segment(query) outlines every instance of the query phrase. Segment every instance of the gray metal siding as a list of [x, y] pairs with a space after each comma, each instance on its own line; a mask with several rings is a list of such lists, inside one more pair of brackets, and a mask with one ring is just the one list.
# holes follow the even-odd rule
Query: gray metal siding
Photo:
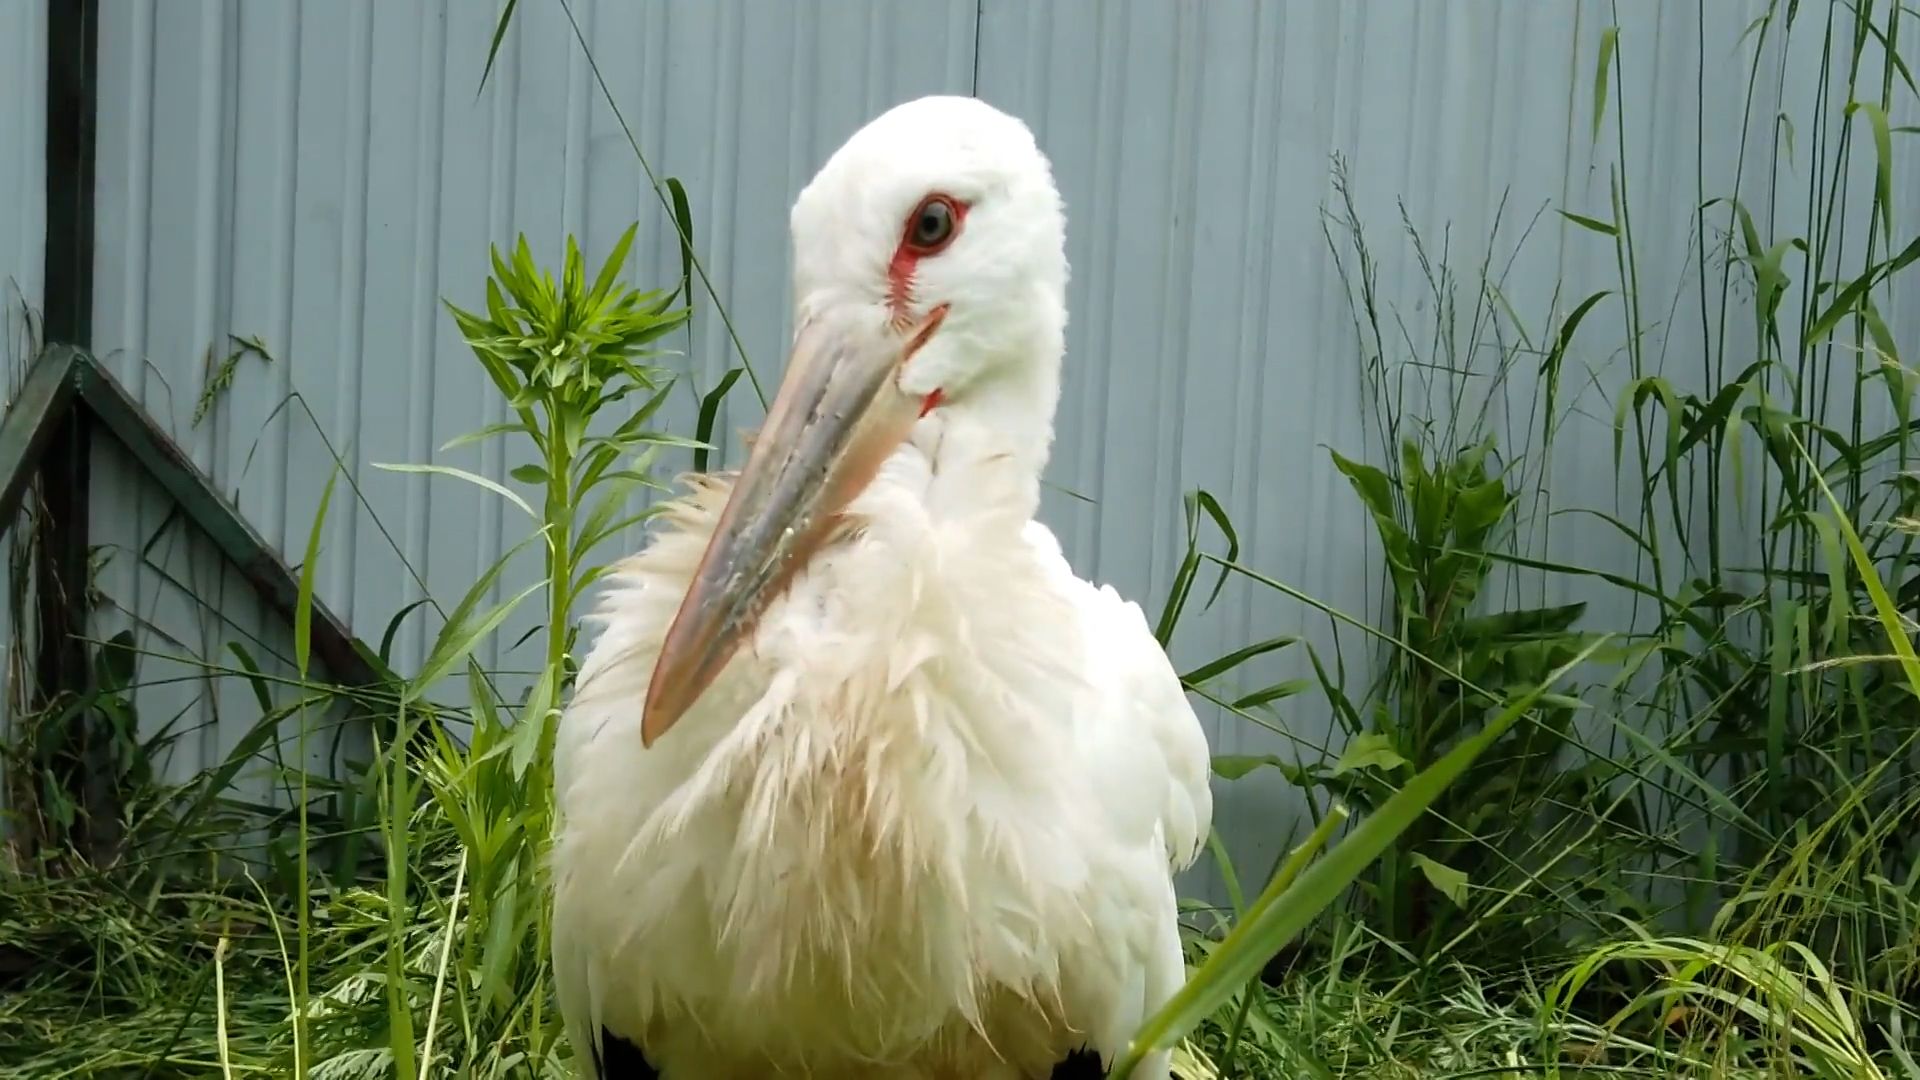
[[[9, 402], [36, 350], [39, 313], [42, 309], [46, 220], [45, 193], [47, 9], [43, 0], [20, 0], [0, 5], [0, 356]], [[0, 605], [0, 713], [0, 741], [10, 736], [14, 690], [11, 677], [15, 640], [9, 603]], [[5, 573], [5, 556], [17, 541], [11, 532], [0, 543], [0, 573]], [[5, 776], [0, 774], [0, 811], [8, 805]]]
[[[1332, 152], [1343, 152], [1382, 265], [1382, 290], [1409, 303], [1415, 296], [1410, 255], [1395, 240], [1398, 196], [1423, 229], [1453, 222], [1458, 245], [1484, 245], [1502, 185], [1513, 184], [1533, 203], [1562, 194], [1571, 85], [1582, 84], [1574, 12], [1524, 4], [1423, 6], [1230, 3], [1130, 5], [987, 5], [981, 28], [980, 95], [1030, 119], [1053, 158], [1069, 205], [1075, 275], [1069, 369], [1054, 478], [1095, 501], [1055, 498], [1047, 508], [1077, 564], [1157, 610], [1184, 548], [1179, 498], [1196, 486], [1213, 491], [1235, 519], [1245, 563], [1364, 619], [1379, 613], [1378, 555], [1365, 514], [1329, 461], [1327, 447], [1357, 458], [1370, 453], [1354, 329], [1323, 231]], [[1366, 641], [1333, 631], [1327, 618], [1270, 591], [1237, 584], [1185, 624], [1172, 652], [1183, 669], [1252, 640], [1299, 633], [1331, 662], [1341, 647], [1350, 667], [1365, 665]], [[1297, 792], [1257, 781], [1220, 787], [1217, 820], [1240, 860], [1265, 867], [1300, 818]], [[1313, 754], [1287, 739], [1208, 709], [1215, 752]], [[1309, 749], [1331, 739], [1327, 710], [1313, 692], [1282, 703], [1286, 728]], [[1265, 682], [1313, 675], [1301, 649], [1260, 668]]]
[[[12, 320], [24, 305], [38, 309], [44, 269], [47, 15], [44, 0], [20, 0], [0, 7], [0, 149], [0, 252], [0, 286]], [[17, 363], [19, 359], [9, 352], [9, 359]]]
[[[371, 642], [400, 608], [429, 593], [449, 609], [476, 576], [526, 533], [527, 523], [498, 500], [452, 480], [385, 473], [373, 463], [442, 461], [504, 481], [513, 460], [497, 445], [438, 453], [445, 441], [505, 415], [439, 301], [481, 306], [489, 243], [507, 246], [523, 231], [546, 261], [572, 231], [596, 261], [630, 222], [643, 223], [629, 279], [647, 288], [678, 275], [678, 246], [559, 4], [525, 5], [484, 91], [476, 95], [497, 11], [488, 5], [102, 0], [96, 328], [97, 351], [266, 537], [297, 563], [335, 460], [344, 465], [324, 532], [317, 590]], [[824, 154], [890, 101], [971, 86], [974, 5], [968, 0], [869, 2], [810, 12], [751, 3], [573, 5], [620, 111], [658, 169], [685, 182], [707, 271], [732, 310], [763, 381], [773, 380], [786, 338], [784, 247], [787, 202]], [[100, 585], [120, 606], [100, 632], [134, 624], [152, 650], [201, 657], [207, 612], [143, 551], [169, 521], [170, 505], [109, 453], [96, 468], [95, 539], [115, 551]], [[738, 361], [703, 296], [687, 362], [692, 375], [662, 415], [673, 431], [691, 431], [699, 396]], [[263, 339], [275, 360], [243, 357], [221, 402], [196, 426], [191, 417], [212, 365], [231, 350], [229, 334]], [[176, 774], [222, 759], [246, 727], [237, 707], [178, 747]], [[479, 658], [490, 667], [522, 671], [536, 663], [538, 642], [502, 655], [538, 618], [531, 603]], [[440, 620], [417, 611], [396, 639], [396, 665], [416, 666]], [[246, 602], [220, 612], [243, 636], [285, 646], [284, 633]], [[168, 680], [142, 709], [157, 722], [179, 713], [206, 688]], [[729, 434], [757, 422], [751, 394], [739, 393], [718, 429]], [[529, 550], [496, 591], [519, 588], [538, 568]], [[179, 537], [171, 557], [198, 565], [197, 540]], [[227, 577], [201, 599], [240, 595]], [[178, 679], [158, 661], [142, 678]]]
[[[1748, 57], [1735, 44], [1765, 2], [1694, 8], [1486, 2], [1433, 5], [1212, 0], [1199, 4], [989, 3], [982, 4], [978, 94], [1030, 120], [1054, 162], [1068, 205], [1073, 282], [1068, 374], [1052, 478], [1094, 500], [1052, 496], [1046, 509], [1076, 565], [1158, 610], [1182, 553], [1179, 497], [1195, 487], [1213, 491], [1236, 519], [1244, 563], [1363, 619], [1381, 615], [1381, 559], [1367, 516], [1326, 453], [1378, 457], [1351, 313], [1323, 228], [1333, 153], [1342, 154], [1376, 259], [1382, 300], [1424, 346], [1434, 307], [1401, 226], [1401, 206], [1437, 258], [1444, 242], [1468, 306], [1497, 220], [1494, 266], [1512, 257], [1505, 293], [1535, 339], [1592, 291], [1619, 288], [1611, 243], [1560, 220], [1555, 208], [1607, 218], [1614, 115], [1624, 116], [1639, 276], [1658, 355], [1672, 326], [1676, 354], [1666, 373], [1681, 388], [1699, 385], [1698, 360], [1678, 361], [1701, 317], [1691, 191], [1733, 190], [1742, 132], [1742, 92], [1698, 94], [1698, 87], [1746, 87]], [[1550, 487], [1556, 504], [1613, 507], [1612, 398], [1627, 381], [1621, 307], [1604, 303], [1583, 322], [1579, 363], [1597, 370], [1559, 442]], [[1174, 658], [1185, 668], [1248, 642], [1291, 633], [1363, 670], [1370, 643], [1302, 604], [1266, 589], [1235, 586], [1175, 639]], [[1263, 869], [1300, 820], [1298, 793], [1276, 782], [1222, 786], [1216, 819], [1239, 860]], [[1337, 738], [1317, 691], [1281, 703], [1288, 738], [1212, 712], [1214, 751], [1292, 755]], [[1779, 102], [1757, 101], [1747, 120], [1751, 156], [1764, 159], [1775, 111], [1809, 108], [1819, 79], [1817, 60], [1803, 41], [1788, 56], [1771, 46], [1761, 87], [1778, 87]], [[1633, 574], [1633, 547], [1612, 532], [1561, 522], [1547, 534], [1546, 557]], [[1596, 147], [1590, 129], [1600, 34], [1617, 17], [1624, 79], [1610, 80], [1607, 128]], [[1631, 607], [1619, 591], [1579, 590], [1560, 579], [1547, 599], [1589, 599], [1594, 626], [1626, 626]], [[1782, 189], [1770, 207], [1747, 198], [1758, 216], [1778, 213], [1777, 237], [1802, 233], [1806, 192]], [[1314, 674], [1298, 648], [1262, 668], [1258, 684]], [[1900, 340], [1917, 340], [1920, 296], [1910, 296], [1896, 318]], [[1897, 177], [1920, 163], [1911, 139], [1898, 148]], [[1524, 373], [1511, 383], [1516, 405], [1535, 390]], [[1871, 184], [1871, 154], [1848, 180]], [[1521, 445], [1525, 433], [1509, 424], [1501, 444]]]
[[[283, 719], [238, 775], [232, 797], [260, 804], [292, 805], [292, 776], [283, 766], [299, 761], [304, 722], [307, 766], [324, 773], [349, 760], [369, 760], [367, 732], [343, 724], [341, 710], [321, 701], [302, 711], [294, 708], [302, 698], [290, 626], [262, 603], [247, 581], [191, 522], [173, 513], [170, 498], [116, 440], [102, 434], [94, 443], [95, 492], [91, 503], [96, 543], [105, 545], [98, 583], [106, 604], [95, 611], [95, 634], [103, 638], [131, 629], [138, 647], [136, 706], [143, 738], [164, 740], [163, 775], [175, 781], [189, 780], [206, 767], [223, 763], [264, 720], [257, 693], [265, 693]], [[245, 671], [257, 665], [263, 677], [257, 686]], [[126, 511], [132, 506], [145, 512], [138, 518]]]
[[[786, 207], [814, 167], [855, 127], [891, 103], [928, 92], [974, 92], [1028, 119], [1052, 158], [1068, 203], [1073, 278], [1069, 368], [1050, 480], [1045, 510], [1077, 568], [1158, 610], [1181, 550], [1180, 493], [1205, 486], [1235, 515], [1246, 563], [1365, 618], [1381, 603], [1370, 525], [1325, 452], [1368, 453], [1355, 333], [1323, 229], [1331, 153], [1343, 152], [1381, 269], [1381, 294], [1411, 326], [1432, 318], [1396, 202], [1434, 245], [1450, 226], [1451, 264], [1470, 275], [1505, 200], [1499, 259], [1531, 223], [1533, 234], [1509, 273], [1508, 298], [1536, 335], [1590, 291], [1615, 286], [1612, 249], [1550, 211], [1605, 212], [1611, 151], [1587, 138], [1599, 37], [1610, 7], [1488, 1], [1442, 5], [1214, 0], [1152, 4], [935, 0], [797, 5], [576, 2], [570, 6], [626, 121], [657, 171], [687, 184], [701, 256], [769, 391], [787, 334]], [[677, 244], [559, 4], [524, 4], [487, 89], [476, 93], [497, 7], [465, 3], [102, 0], [97, 343], [269, 539], [297, 560], [336, 449], [347, 469], [326, 530], [320, 591], [363, 636], [376, 639], [393, 611], [427, 592], [449, 605], [525, 528], [502, 503], [453, 481], [379, 472], [371, 462], [444, 461], [506, 481], [502, 449], [437, 451], [448, 438], [503, 416], [438, 300], [479, 304], [488, 246], [525, 231], [544, 261], [572, 231], [595, 261], [629, 222], [641, 221], [635, 283], [666, 284], [678, 273]], [[1674, 5], [1619, 10], [1624, 79], [1611, 87], [1633, 154], [1629, 179], [1645, 296], [1673, 299], [1662, 323], [1698, 324], [1688, 191], [1731, 188], [1742, 132], [1739, 95], [1714, 93], [1696, 116], [1696, 86], [1745, 86], [1739, 31], [1766, 5], [1751, 0], [1703, 15]], [[1331, 648], [1327, 618], [1272, 592], [1234, 585], [1175, 642], [1183, 668], [1241, 642], [1292, 631]], [[1597, 399], [1561, 438], [1555, 498], [1605, 504], [1612, 498], [1610, 407]], [[1299, 802], [1276, 785], [1222, 788], [1220, 824], [1261, 858], [1282, 840]], [[737, 360], [702, 294], [685, 366], [689, 377], [662, 418], [675, 431], [691, 430], [697, 397]], [[102, 468], [95, 523], [135, 547], [167, 512], [135, 483]], [[229, 334], [261, 336], [277, 359], [244, 359], [224, 403], [198, 429], [188, 423], [208, 356]], [[1552, 556], [1630, 571], [1630, 551], [1603, 530], [1555, 527]], [[1606, 386], [1618, 388], [1621, 314], [1608, 303], [1583, 328]], [[1820, 74], [1804, 50], [1773, 58], [1782, 107], [1803, 107]], [[1209, 714], [1216, 751], [1290, 751], [1281, 737]], [[1285, 704], [1287, 727], [1310, 745], [1330, 737], [1324, 709], [1308, 694]], [[401, 668], [417, 662], [437, 620], [417, 616], [397, 640]], [[729, 435], [758, 417], [743, 382], [718, 430]], [[121, 564], [109, 592], [148, 596], [147, 569]], [[1920, 312], [1912, 301], [1887, 314], [1914, 341]], [[483, 663], [525, 669], [533, 656], [494, 648]], [[1297, 652], [1269, 666], [1273, 678], [1309, 673]], [[1746, 134], [1766, 138], [1774, 110], [1755, 106]], [[1806, 193], [1781, 190], [1781, 236]], [[1905, 139], [1896, 176], [1913, 175], [1917, 140]], [[530, 610], [498, 640], [511, 643], [536, 618]]]

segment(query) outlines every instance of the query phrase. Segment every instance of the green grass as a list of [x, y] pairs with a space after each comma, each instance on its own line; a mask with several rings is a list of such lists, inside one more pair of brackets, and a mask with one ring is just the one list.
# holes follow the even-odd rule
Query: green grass
[[[1294, 784], [1314, 811], [1312, 836], [1271, 868], [1237, 866], [1214, 844], [1228, 904], [1187, 904], [1191, 985], [1139, 1033], [1139, 1045], [1176, 1045], [1176, 1073], [1188, 1077], [1812, 1077], [1920, 1080], [1920, 667], [1910, 635], [1920, 592], [1912, 372], [1884, 318], [1920, 270], [1889, 148], [1918, 97], [1898, 54], [1912, 10], [1861, 0], [1853, 8], [1784, 4], [1724, 37], [1753, 63], [1745, 95], [1734, 188], [1674, 194], [1696, 208], [1682, 297], [1648, 294], [1632, 214], [1630, 123], [1612, 93], [1642, 42], [1605, 28], [1576, 136], [1600, 146], [1609, 205], [1550, 206], [1512, 238], [1504, 215], [1470, 266], [1404, 216], [1392, 252], [1417, 267], [1417, 297], [1383, 292], [1380, 245], [1336, 163], [1324, 268], [1347, 286], [1372, 448], [1314, 464], [1345, 480], [1382, 556], [1379, 610], [1342, 612], [1243, 560], [1232, 508], [1202, 490], [1185, 500], [1188, 547], [1156, 625], [1164, 641], [1225, 589], [1272, 590], [1292, 614], [1186, 676], [1195, 699], [1278, 738], [1284, 752], [1217, 758], [1220, 783]], [[656, 186], [684, 247], [672, 291], [632, 294], [568, 253], [552, 275], [524, 247], [493, 263], [487, 311], [452, 313], [513, 419], [463, 440], [506, 439], [540, 501], [515, 500], [543, 573], [525, 589], [493, 602], [505, 558], [463, 597], [402, 610], [369, 650], [386, 682], [350, 694], [307, 671], [300, 626], [286, 667], [255, 664], [260, 642], [237, 642], [198, 658], [203, 678], [249, 687], [260, 717], [229, 760], [182, 784], [160, 778], [172, 725], [136, 722], [142, 655], [130, 635], [98, 644], [95, 685], [36, 707], [24, 635], [9, 666], [17, 736], [5, 755], [13, 828], [0, 874], [0, 1075], [38, 1076], [565, 1076], [569, 1055], [551, 999], [543, 860], [551, 803], [551, 722], [577, 662], [571, 612], [595, 580], [658, 450], [712, 442], [720, 404], [748, 363], [702, 395], [700, 429], [681, 439], [648, 426], [670, 377], [643, 362], [649, 341], [724, 312], [700, 267], [685, 193], [669, 178]], [[1595, 249], [1616, 277], [1520, 312], [1505, 269], [1548, 228]], [[524, 696], [472, 658], [517, 603], [542, 599], [541, 661]], [[1613, 448], [1614, 500], [1568, 504], [1563, 439], [1594, 424]], [[1769, 123], [1763, 61], [1793, 41], [1825, 58], [1820, 91]], [[298, 765], [349, 730], [372, 733], [372, 757], [325, 776]], [[391, 670], [395, 628], [428, 617], [441, 625], [420, 671]], [[34, 529], [9, 532], [12, 625], [25, 627]], [[1620, 557], [1602, 566], [1571, 563], [1554, 539], [1577, 527], [1614, 538]], [[1333, 751], [1291, 742], [1290, 718], [1309, 708], [1334, 717]], [[195, 420], [217, 409], [233, 360], [212, 367]], [[77, 761], [107, 761], [106, 791], [74, 789]], [[329, 498], [373, 513], [345, 469]], [[118, 829], [86, 828], [99, 805], [112, 805]], [[1301, 626], [1324, 618], [1337, 632], [1303, 641]], [[166, 573], [152, 543], [128, 556]], [[436, 484], [476, 479], [438, 466]]]

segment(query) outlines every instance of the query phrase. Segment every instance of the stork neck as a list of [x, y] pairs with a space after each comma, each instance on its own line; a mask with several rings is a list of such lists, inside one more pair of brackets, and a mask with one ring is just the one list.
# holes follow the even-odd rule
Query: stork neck
[[1024, 470], [1037, 480], [1048, 465], [1054, 432], [1054, 420], [1059, 394], [1059, 364], [1056, 356], [1035, 360], [1026, 358], [1008, 365], [978, 388], [972, 403], [981, 423], [992, 426], [997, 441], [1002, 442], [1004, 452], [1011, 454]]
[[966, 389], [965, 395], [929, 414], [914, 431], [910, 441], [930, 461], [932, 486], [927, 491], [928, 508], [937, 518], [950, 514], [973, 515], [990, 503], [995, 511], [1012, 511], [1021, 523], [1034, 517], [1039, 508], [1039, 482], [1048, 462], [1053, 434], [1053, 415], [1058, 396], [1058, 366], [1023, 360], [1000, 367]]

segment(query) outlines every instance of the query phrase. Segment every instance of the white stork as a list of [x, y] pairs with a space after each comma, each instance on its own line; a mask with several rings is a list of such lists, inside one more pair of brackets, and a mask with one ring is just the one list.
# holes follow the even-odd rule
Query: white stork
[[[1103, 1074], [1134, 1031], [1185, 979], [1172, 876], [1194, 860], [1210, 829], [1208, 744], [1139, 606], [1073, 575], [1054, 536], [1034, 519], [1059, 389], [1066, 317], [1063, 207], [1047, 161], [1023, 123], [973, 98], [928, 97], [892, 108], [853, 135], [801, 193], [790, 214], [796, 330], [785, 378], [740, 474], [696, 478], [645, 549], [617, 566], [558, 738], [552, 955], [559, 1003], [584, 1067], [605, 1078], [1019, 1078]], [[1169, 1076], [1164, 1053], [1148, 1059], [1135, 1078]]]

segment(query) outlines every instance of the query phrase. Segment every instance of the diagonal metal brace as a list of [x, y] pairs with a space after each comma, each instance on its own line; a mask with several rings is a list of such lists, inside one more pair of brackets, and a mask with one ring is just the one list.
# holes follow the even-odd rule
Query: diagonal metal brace
[[[260, 598], [291, 623], [296, 616], [299, 588], [298, 576], [115, 378], [85, 351], [55, 344], [41, 351], [0, 421], [0, 534], [12, 525], [41, 457], [58, 425], [71, 409], [84, 409], [101, 428], [113, 435], [241, 574]], [[334, 678], [351, 686], [370, 686], [380, 681], [361, 644], [316, 596], [311, 611], [311, 639], [314, 652]]]
[[15, 522], [26, 489], [56, 428], [71, 406], [79, 387], [74, 371], [74, 350], [50, 347], [31, 365], [16, 397], [8, 404], [0, 421], [0, 529], [4, 531]]

